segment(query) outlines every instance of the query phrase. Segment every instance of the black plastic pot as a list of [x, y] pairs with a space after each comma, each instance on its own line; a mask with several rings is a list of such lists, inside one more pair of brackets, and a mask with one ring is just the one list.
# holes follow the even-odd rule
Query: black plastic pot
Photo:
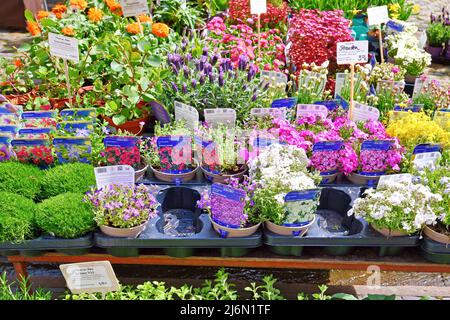
[[446, 264], [450, 264], [450, 245], [443, 244], [432, 240], [425, 236], [422, 240], [421, 245], [421, 251], [424, 258], [430, 261], [435, 263]]
[[[152, 248], [162, 248], [167, 255], [175, 257], [185, 257], [193, 255], [198, 248], [217, 248], [223, 256], [243, 256], [251, 249], [262, 245], [262, 235], [260, 231], [251, 236], [242, 238], [222, 238], [213, 230], [208, 215], [203, 213], [196, 207], [196, 203], [200, 198], [199, 192], [194, 189], [183, 187], [170, 187], [160, 192], [157, 198], [161, 204], [159, 215], [149, 221], [147, 229], [142, 232], [138, 238], [115, 238], [109, 237], [99, 232], [95, 234], [95, 244], [99, 247], [104, 248], [111, 254], [117, 256], [138, 256], [141, 249]], [[176, 226], [176, 228], [169, 228], [169, 226]]]
[[264, 243], [275, 253], [285, 255], [290, 255], [301, 256], [304, 247], [323, 247], [328, 254], [338, 256], [348, 254], [356, 247], [378, 247], [380, 256], [391, 255], [400, 253], [403, 247], [413, 247], [418, 245], [419, 236], [414, 236], [396, 237], [386, 238], [371, 228], [369, 224], [364, 220], [352, 216], [348, 216], [347, 213], [351, 206], [352, 201], [360, 195], [361, 188], [348, 186], [340, 187], [328, 188], [322, 189], [320, 204], [317, 211], [317, 218], [304, 237], [283, 236], [277, 235], [266, 230], [264, 232]]
[[66, 239], [54, 237], [48, 235], [44, 235], [36, 239], [30, 240], [20, 243], [0, 243], [0, 255], [10, 256], [10, 255], [39, 256], [48, 251], [55, 251], [69, 255], [80, 255], [87, 254], [93, 246], [93, 238], [91, 233], [90, 233], [82, 237], [74, 239]]

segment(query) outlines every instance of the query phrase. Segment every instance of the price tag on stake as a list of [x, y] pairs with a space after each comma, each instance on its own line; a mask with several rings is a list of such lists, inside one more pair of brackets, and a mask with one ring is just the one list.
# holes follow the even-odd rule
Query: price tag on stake
[[133, 185], [135, 184], [135, 171], [131, 166], [127, 165], [115, 165], [117, 166], [96, 167], [94, 169], [96, 180], [97, 188], [102, 188], [108, 186], [112, 184]]
[[136, 17], [143, 14], [148, 14], [150, 13], [148, 5], [147, 0], [120, 0], [120, 3], [122, 7], [124, 17]]
[[250, 13], [253, 14], [263, 14], [267, 12], [267, 0], [250, 0]]
[[86, 293], [94, 293], [99, 292], [103, 294], [119, 290], [119, 282], [109, 261], [97, 261], [93, 262], [66, 264], [60, 265], [60, 269], [66, 281], [67, 286], [73, 294]]
[[387, 6], [379, 6], [375, 7], [367, 8], [368, 22], [370, 26], [380, 25], [389, 21], [388, 9]]
[[235, 127], [236, 119], [236, 112], [234, 109], [226, 108], [216, 108], [212, 109], [204, 109], [204, 113], [205, 119], [206, 122], [213, 127], [217, 126], [219, 124], [224, 124], [228, 126], [229, 127]]
[[337, 64], [341, 65], [344, 64], [348, 64], [367, 63], [368, 59], [368, 41], [354, 41], [350, 42], [337, 42]]
[[74, 38], [56, 34], [52, 33], [48, 33], [48, 38], [50, 50], [50, 55], [61, 58], [66, 60], [70, 60], [77, 63], [79, 62], [79, 57], [78, 40]]
[[186, 120], [186, 126], [192, 129], [198, 129], [199, 115], [198, 110], [191, 106], [177, 101], [174, 102], [175, 114], [175, 119], [178, 120]]

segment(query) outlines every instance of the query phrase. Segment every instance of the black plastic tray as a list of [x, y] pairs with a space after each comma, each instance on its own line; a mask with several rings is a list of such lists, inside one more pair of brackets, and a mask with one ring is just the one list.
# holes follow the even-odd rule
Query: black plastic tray
[[450, 245], [446, 245], [432, 240], [425, 236], [422, 240], [421, 244], [421, 248], [422, 254], [426, 259], [432, 262], [443, 264], [450, 264]]
[[[237, 238], [221, 238], [219, 234], [214, 231], [207, 214], [202, 214], [200, 210], [196, 208], [196, 202], [200, 197], [198, 193], [195, 189], [184, 187], [170, 187], [161, 191], [158, 196], [158, 200], [161, 204], [158, 216], [151, 219], [146, 229], [143, 233], [136, 238], [118, 238], [110, 237], [100, 232], [95, 233], [95, 244], [99, 247], [104, 248], [111, 254], [117, 256], [138, 256], [140, 249], [155, 248], [163, 248], [166, 254], [170, 256], [181, 257], [191, 256], [197, 248], [219, 248], [222, 256], [241, 256], [246, 254], [250, 249], [258, 247], [262, 245], [262, 232], [259, 231], [249, 237]], [[195, 221], [195, 234], [185, 237], [177, 237], [161, 232], [164, 225], [163, 212], [167, 212], [176, 209], [184, 209], [191, 212]]]
[[13, 255], [34, 256], [38, 256], [43, 254], [47, 251], [55, 251], [70, 255], [80, 255], [87, 254], [93, 246], [93, 239], [92, 232], [82, 237], [73, 239], [66, 239], [55, 237], [48, 235], [44, 235], [32, 240], [27, 240], [20, 243], [14, 243], [8, 242], [0, 243], [0, 255], [9, 256]]
[[142, 183], [147, 185], [152, 184], [156, 185], [173, 186], [178, 186], [176, 185], [185, 186], [193, 186], [206, 185], [210, 184], [206, 178], [204, 177], [203, 172], [199, 169], [197, 170], [196, 175], [194, 179], [177, 184], [174, 182], [168, 182], [157, 179], [154, 175], [150, 168], [149, 168], [146, 173], [142, 181]]
[[374, 230], [370, 226], [364, 219], [355, 218], [354, 216], [347, 216], [347, 212], [350, 208], [351, 204], [359, 195], [361, 189], [357, 187], [337, 187], [333, 188], [326, 188], [322, 189], [320, 204], [317, 211], [317, 218], [304, 237], [284, 236], [278, 235], [264, 229], [264, 243], [274, 252], [278, 254], [300, 256], [304, 247], [323, 247], [328, 254], [335, 255], [344, 255], [350, 253], [353, 248], [358, 247], [379, 247], [379, 256], [394, 255], [399, 254], [404, 247], [414, 247], [418, 245], [419, 240], [419, 236], [385, 237]]

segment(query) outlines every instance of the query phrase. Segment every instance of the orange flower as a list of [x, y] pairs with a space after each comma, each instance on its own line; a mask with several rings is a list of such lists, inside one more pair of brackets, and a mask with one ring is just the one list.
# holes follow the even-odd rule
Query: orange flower
[[169, 28], [166, 24], [162, 23], [154, 23], [152, 26], [152, 32], [155, 36], [159, 37], [164, 38], [168, 37], [170, 29]]
[[139, 34], [141, 31], [141, 25], [140, 27], [139, 23], [135, 22], [135, 23], [128, 24], [126, 28], [128, 30], [126, 31], [132, 34]]
[[70, 4], [72, 8], [75, 8], [80, 10], [84, 10], [87, 6], [88, 5], [86, 1], [84, 0], [70, 0]]
[[119, 3], [114, 0], [105, 0], [106, 4], [110, 10], [112, 12], [118, 15], [122, 15], [122, 7]]
[[44, 18], [47, 18], [50, 14], [50, 12], [48, 11], [47, 11], [42, 10], [38, 11], [37, 15], [37, 19], [40, 20]]
[[61, 13], [61, 14], [66, 12], [67, 10], [67, 9], [66, 5], [59, 3], [57, 4], [53, 7], [51, 11], [55, 14], [60, 13]]
[[141, 15], [139, 15], [138, 18], [141, 23], [152, 23], [152, 18], [150, 16], [143, 14]]
[[97, 22], [101, 21], [103, 17], [103, 13], [101, 10], [94, 7], [88, 10], [88, 17], [91, 22]]
[[74, 36], [75, 33], [73, 27], [69, 26], [65, 26], [67, 27], [64, 27], [61, 31], [64, 35], [69, 36]]
[[18, 68], [22, 67], [24, 66], [23, 62], [19, 59], [15, 59], [14, 61], [14, 65]]
[[41, 30], [37, 22], [31, 21], [27, 21], [27, 29], [32, 35], [33, 36], [39, 35], [41, 32]]

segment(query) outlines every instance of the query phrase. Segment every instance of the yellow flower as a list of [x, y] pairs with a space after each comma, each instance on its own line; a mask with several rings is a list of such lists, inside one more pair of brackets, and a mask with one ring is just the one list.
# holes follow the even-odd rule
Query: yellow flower
[[400, 5], [397, 3], [393, 3], [391, 4], [390, 4], [388, 8], [389, 8], [389, 11], [391, 11], [395, 13], [397, 13], [400, 9]]
[[397, 20], [399, 16], [399, 14], [391, 14], [391, 18], [395, 20]]
[[141, 31], [141, 25], [140, 27], [139, 23], [135, 22], [135, 23], [128, 24], [126, 28], [128, 30], [126, 31], [132, 34], [139, 34]]
[[353, 16], [354, 15], [358, 14], [361, 10], [355, 9], [353, 9], [352, 12]]
[[421, 9], [420, 5], [416, 4], [415, 4], [412, 9], [412, 13], [415, 15], [419, 14], [421, 10]]
[[88, 17], [91, 22], [97, 22], [101, 21], [103, 17], [103, 13], [101, 10], [94, 7], [88, 10]]

